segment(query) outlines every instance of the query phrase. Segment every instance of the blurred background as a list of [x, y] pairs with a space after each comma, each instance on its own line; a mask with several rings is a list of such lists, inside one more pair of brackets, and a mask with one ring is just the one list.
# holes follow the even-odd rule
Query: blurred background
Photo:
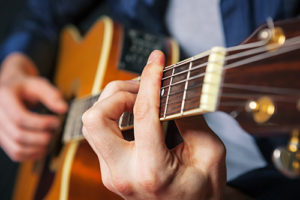
[[[25, 4], [25, 0], [0, 0], [0, 47], [9, 32], [11, 26], [18, 15], [19, 12], [21, 11]], [[0, 199], [3, 200], [10, 200], [11, 198], [11, 193], [13, 189], [14, 181], [14, 177], [17, 166], [16, 163], [11, 162], [10, 160], [2, 150], [0, 147]]]
[[11, 26], [11, 25], [17, 16], [20, 11], [21, 11], [23, 6], [24, 6], [25, 2], [24, 0], [0, 0], [0, 45], [7, 35]]

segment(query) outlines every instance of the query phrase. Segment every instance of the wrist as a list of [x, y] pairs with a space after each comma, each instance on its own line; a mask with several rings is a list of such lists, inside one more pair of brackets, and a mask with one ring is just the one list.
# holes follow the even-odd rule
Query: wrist
[[18, 52], [14, 52], [14, 53], [9, 54], [3, 61], [1, 65], [0, 78], [0, 82], [5, 82], [9, 81], [13, 78], [14, 79], [23, 78], [27, 76], [36, 76], [38, 75], [38, 71], [35, 65], [31, 59], [27, 56], [24, 54]]

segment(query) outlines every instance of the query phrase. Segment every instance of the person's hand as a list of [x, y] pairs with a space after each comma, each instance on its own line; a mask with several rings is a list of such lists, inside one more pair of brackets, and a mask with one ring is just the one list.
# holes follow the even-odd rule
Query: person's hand
[[46, 153], [49, 142], [52, 136], [52, 132], [60, 126], [60, 122], [57, 116], [51, 115], [44, 115], [32, 112], [29, 107], [41, 102], [52, 111], [56, 113], [64, 113], [67, 109], [67, 105], [64, 101], [59, 91], [45, 79], [38, 76], [38, 73], [36, 67], [30, 59], [21, 53], [12, 53], [2, 63], [0, 75], [0, 145], [12, 160], [17, 161], [31, 160], [40, 158]]
[[[83, 134], [99, 158], [103, 184], [110, 190], [127, 199], [219, 199], [225, 186], [226, 179], [225, 160], [225, 149], [219, 138], [208, 130], [207, 126], [201, 127], [203, 121], [203, 117], [196, 117], [177, 120], [177, 125], [183, 138], [184, 142], [173, 149], [169, 150], [166, 146], [163, 130], [159, 119], [160, 95], [160, 90], [164, 59], [163, 54], [159, 51], [154, 51], [149, 58], [148, 62], [142, 74], [140, 83], [132, 81], [119, 81], [113, 82], [106, 87], [98, 100], [83, 116]], [[134, 115], [134, 132], [135, 140], [130, 142], [123, 139], [121, 132], [116, 122], [124, 111], [133, 111]]]

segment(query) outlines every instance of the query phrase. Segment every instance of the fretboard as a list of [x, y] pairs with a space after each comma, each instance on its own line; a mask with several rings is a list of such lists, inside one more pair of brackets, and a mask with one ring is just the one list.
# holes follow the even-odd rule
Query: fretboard
[[100, 94], [86, 98], [73, 100], [70, 106], [66, 121], [64, 130], [63, 135], [63, 141], [66, 142], [72, 140], [78, 139], [78, 140], [83, 138], [82, 131], [82, 117], [83, 113], [91, 107], [97, 100]]
[[[161, 81], [160, 107], [159, 116], [161, 121], [165, 121], [188, 116], [201, 114], [207, 112], [215, 112], [218, 101], [218, 97], [225, 57], [225, 49], [220, 47], [216, 47], [209, 51], [208, 51], [165, 68], [163, 74], [162, 83]], [[132, 113], [127, 112], [122, 115], [119, 121], [119, 125], [122, 130], [133, 128], [133, 118]]]
[[[218, 96], [222, 74], [222, 69], [225, 57], [225, 48], [216, 47], [209, 51], [208, 51], [165, 68], [163, 74], [161, 85], [160, 106], [159, 116], [161, 121], [171, 120], [173, 119], [215, 111], [218, 101]], [[82, 123], [81, 119], [84, 112], [93, 105], [94, 102], [98, 100], [99, 95], [95, 95], [84, 99], [76, 99], [71, 103], [64, 130], [63, 141], [66, 142], [72, 140], [83, 138], [82, 131]], [[133, 127], [134, 118], [132, 113], [127, 112], [122, 114], [118, 122], [121, 130], [126, 130]]]

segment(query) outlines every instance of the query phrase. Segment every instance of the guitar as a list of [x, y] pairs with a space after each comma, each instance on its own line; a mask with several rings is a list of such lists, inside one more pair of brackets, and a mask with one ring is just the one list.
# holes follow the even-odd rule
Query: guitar
[[14, 199], [47, 199], [51, 200], [56, 199], [99, 199], [99, 197], [106, 199], [121, 199], [119, 197], [108, 190], [101, 184], [101, 177], [98, 159], [88, 144], [83, 138], [81, 134], [81, 115], [97, 98], [97, 96], [86, 102], [85, 97], [97, 94], [101, 91], [108, 82], [118, 79], [123, 80], [132, 79], [138, 75], [140, 66], [144, 66], [149, 53], [154, 49], [160, 48], [166, 53], [167, 57], [166, 64], [169, 65], [178, 61], [178, 48], [176, 42], [168, 38], [158, 37], [154, 35], [123, 27], [107, 17], [103, 17], [97, 21], [89, 32], [82, 38], [74, 26], [69, 26], [64, 29], [61, 36], [57, 69], [54, 81], [56, 85], [61, 91], [65, 98], [71, 102], [70, 107], [62, 133], [52, 143], [48, 155], [42, 160], [34, 162], [30, 161], [22, 163], [19, 170], [14, 191]]
[[[228, 113], [237, 120], [244, 129], [253, 134], [280, 134], [300, 129], [300, 84], [298, 80], [300, 76], [300, 29], [296, 28], [300, 26], [300, 20], [293, 19], [259, 27], [253, 34], [240, 45], [226, 49], [218, 47], [165, 68], [163, 73], [161, 93], [160, 120], [165, 121], [219, 110]], [[70, 190], [79, 178], [88, 177], [95, 181], [85, 182], [87, 189], [96, 188], [100, 181], [94, 174], [99, 173], [98, 168], [86, 168], [81, 164], [90, 162], [90, 154], [85, 151], [77, 151], [75, 158], [81, 153], [83, 160], [78, 162], [74, 158], [73, 165], [77, 163], [78, 174], [74, 174], [74, 179], [67, 177], [67, 181], [58, 181], [60, 185], [67, 185]], [[70, 109], [70, 113], [76, 113], [74, 108], [81, 107], [83, 111], [76, 114], [81, 113], [99, 96], [94, 96], [75, 100]], [[133, 116], [129, 113], [124, 113], [119, 121], [119, 127], [125, 130], [132, 128]], [[64, 136], [65, 142], [70, 138], [78, 138], [82, 135], [79, 131], [75, 134], [68, 124], [78, 124], [75, 119], [67, 121]], [[59, 197], [75, 199], [80, 195], [79, 188]], [[86, 142], [77, 143], [72, 142], [69, 149], [81, 149]], [[102, 196], [106, 198], [115, 198], [115, 196]], [[49, 196], [54, 199], [60, 196]], [[90, 198], [89, 195], [83, 198]]]
[[[228, 48], [219, 47], [215, 47], [210, 50], [172, 65], [166, 67], [163, 72], [160, 105], [160, 120], [163, 121], [201, 114], [208, 112], [221, 111], [226, 112], [236, 119], [245, 130], [252, 134], [266, 135], [271, 134], [273, 135], [287, 133], [300, 128], [300, 28], [300, 19], [289, 19], [291, 20], [280, 21], [275, 23], [271, 22], [258, 28], [253, 34], [240, 45]], [[121, 129], [128, 129], [132, 127], [133, 120], [130, 113], [125, 113], [121, 118], [119, 125]]]

